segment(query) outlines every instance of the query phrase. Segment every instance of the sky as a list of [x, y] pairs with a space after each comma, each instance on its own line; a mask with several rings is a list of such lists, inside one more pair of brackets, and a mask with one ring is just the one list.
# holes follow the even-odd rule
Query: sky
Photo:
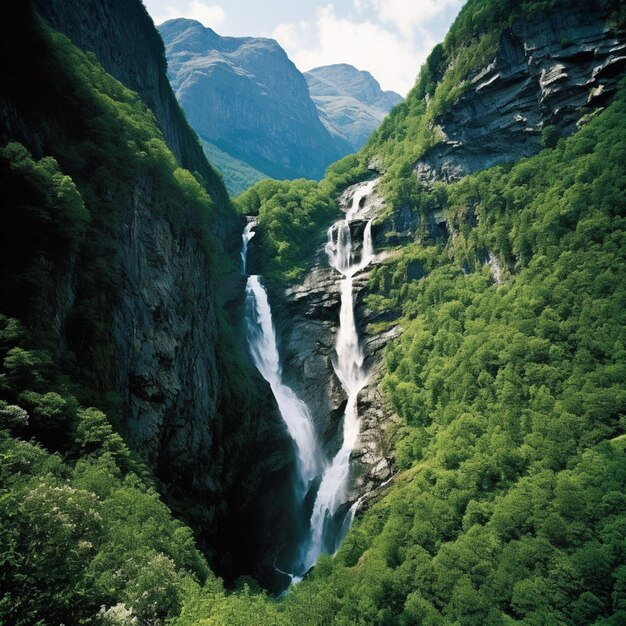
[[168, 19], [182, 17], [196, 19], [222, 35], [271, 37], [278, 41], [298, 68], [303, 72], [315, 67], [337, 63], [348, 63], [360, 69], [369, 71], [379, 82], [384, 89], [393, 90], [405, 96], [414, 83], [419, 69], [433, 46], [442, 40], [465, 0], [335, 0], [331, 3], [307, 0], [142, 0], [157, 25]]

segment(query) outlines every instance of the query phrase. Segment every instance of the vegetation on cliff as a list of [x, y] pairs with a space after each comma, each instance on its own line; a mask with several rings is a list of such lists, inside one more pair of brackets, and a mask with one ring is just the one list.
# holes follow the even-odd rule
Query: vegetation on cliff
[[259, 271], [265, 276], [279, 280], [293, 281], [301, 277], [313, 261], [315, 250], [319, 246], [323, 232], [338, 217], [337, 195], [347, 186], [365, 179], [370, 175], [366, 168], [360, 167], [358, 155], [349, 155], [329, 167], [324, 178], [320, 183], [304, 179], [289, 181], [268, 180], [259, 182], [237, 197], [235, 204], [238, 211], [244, 215], [258, 216], [259, 238], [262, 242]]
[[[360, 153], [331, 166], [324, 181], [261, 182], [236, 201], [241, 213], [258, 214], [264, 269], [276, 280], [301, 277], [327, 223], [336, 217], [336, 196], [345, 186], [369, 176], [366, 164], [377, 155], [386, 169], [383, 185], [390, 213], [405, 206], [421, 221], [413, 242], [397, 249], [372, 273], [368, 306], [377, 311], [398, 311], [404, 334], [387, 349], [384, 389], [404, 423], [396, 450], [398, 474], [386, 492], [358, 518], [335, 558], [322, 557], [311, 574], [281, 602], [264, 596], [250, 580], [227, 594], [195, 546], [190, 529], [174, 519], [157, 494], [155, 478], [115, 431], [105, 409], [115, 415], [116, 399], [105, 396], [110, 367], [106, 293], [116, 285], [107, 265], [107, 239], [89, 239], [90, 233], [105, 233], [124, 180], [139, 167], [171, 202], [161, 207], [175, 229], [192, 218], [202, 233], [211, 220], [211, 201], [193, 174], [179, 169], [137, 97], [101, 71], [97, 63], [39, 24], [34, 44], [43, 47], [41, 78], [50, 74], [54, 93], [68, 94], [59, 113], [81, 121], [80, 132], [60, 139], [54, 156], [39, 157], [13, 142], [0, 152], [0, 184], [22, 200], [14, 213], [2, 212], [2, 314], [0, 318], [0, 506], [0, 621], [9, 624], [168, 624], [175, 626], [226, 624], [620, 624], [626, 621], [626, 431], [625, 304], [626, 87], [572, 137], [554, 142], [534, 157], [469, 176], [455, 184], [421, 188], [412, 171], [415, 159], [429, 146], [433, 111], [450, 103], [470, 67], [486, 53], [509, 15], [536, 16], [551, 3], [470, 0], [442, 47], [435, 48], [413, 92]], [[37, 312], [49, 310], [55, 279], [72, 256], [79, 254], [85, 279], [77, 323], [92, 348], [59, 364], [55, 329], [40, 326]], [[447, 238], [430, 232], [429, 215], [441, 210], [450, 229]], [[206, 251], [218, 265], [222, 253], [207, 229]], [[223, 422], [232, 437], [250, 436], [246, 424]]]

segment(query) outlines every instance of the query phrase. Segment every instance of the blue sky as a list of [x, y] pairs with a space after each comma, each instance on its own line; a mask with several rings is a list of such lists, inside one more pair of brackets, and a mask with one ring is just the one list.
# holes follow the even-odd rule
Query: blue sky
[[331, 3], [310, 0], [159, 0], [142, 0], [157, 24], [174, 17], [195, 18], [221, 35], [240, 36], [262, 36], [276, 38], [301, 71], [306, 71], [317, 66], [335, 63], [348, 63], [371, 72], [384, 89], [392, 89], [404, 96], [413, 84], [419, 68], [434, 45], [442, 40], [465, 0], [335, 0]]

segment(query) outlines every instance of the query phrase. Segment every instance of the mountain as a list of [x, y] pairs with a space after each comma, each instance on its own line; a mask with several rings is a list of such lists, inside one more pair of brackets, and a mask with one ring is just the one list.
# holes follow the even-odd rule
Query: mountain
[[[406, 100], [395, 106], [362, 149], [330, 165], [321, 180], [261, 180], [231, 203], [169, 91], [158, 33], [139, 0], [11, 0], [3, 6], [0, 69], [0, 622], [9, 626], [57, 624], [98, 626], [232, 624], [296, 625], [351, 624], [525, 624], [626, 624], [625, 578], [626, 503], [626, 215], [626, 3], [622, 0], [467, 0], [442, 44], [434, 46]], [[246, 241], [249, 276], [241, 276], [241, 240]]]
[[222, 37], [193, 19], [173, 19], [159, 26], [159, 31], [165, 43], [170, 81], [188, 120], [203, 140], [264, 175], [276, 178], [320, 178], [328, 164], [352, 150], [345, 140], [331, 135], [320, 121], [316, 107], [309, 95], [306, 81], [278, 44], [271, 39]]
[[336, 64], [312, 69], [304, 74], [308, 84], [311, 96], [320, 112], [321, 119], [331, 133], [344, 138], [351, 144], [355, 151], [359, 150], [393, 107], [404, 99], [394, 91], [383, 91], [378, 82], [369, 72], [358, 70], [349, 64]]

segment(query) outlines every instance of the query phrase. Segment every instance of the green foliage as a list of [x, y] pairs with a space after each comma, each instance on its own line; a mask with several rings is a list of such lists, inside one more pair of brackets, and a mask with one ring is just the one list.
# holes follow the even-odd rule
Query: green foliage
[[236, 203], [238, 209], [241, 213], [249, 215], [258, 215], [259, 235], [263, 243], [261, 262], [264, 276], [286, 280], [295, 280], [304, 273], [306, 260], [311, 257], [320, 240], [321, 233], [336, 216], [338, 208], [317, 182], [301, 179], [291, 181], [277, 181], [271, 180], [261, 181], [237, 198]]
[[23, 317], [29, 312], [42, 307], [50, 296], [48, 290], [54, 283], [54, 274], [67, 269], [75, 257], [84, 237], [90, 216], [72, 179], [62, 173], [56, 160], [49, 156], [36, 161], [21, 144], [11, 143], [0, 150], [0, 187], [7, 202], [0, 215], [0, 299], [4, 304], [6, 312]]
[[548, 125], [542, 129], [541, 138], [542, 143], [543, 147], [550, 148], [554, 148], [558, 140], [558, 131], [556, 127], [552, 125]]
[[[17, 321], [0, 315], [1, 362], [0, 414], [3, 420], [0, 435], [0, 539], [3, 547], [0, 580], [0, 622], [13, 624], [92, 623], [97, 619], [111, 622], [117, 614], [142, 623], [160, 624], [180, 611], [181, 588], [187, 580], [203, 583], [213, 578], [202, 555], [197, 550], [191, 530], [174, 519], [152, 486], [148, 471], [136, 459], [99, 409], [81, 407], [45, 356], [27, 348], [31, 338]], [[49, 448], [57, 447], [64, 455], [53, 454], [36, 442], [22, 439], [34, 436]]]
[[242, 214], [258, 216], [259, 236], [261, 250], [260, 271], [267, 277], [289, 281], [295, 280], [303, 275], [326, 229], [339, 213], [335, 198], [342, 189], [351, 184], [364, 180], [370, 175], [363, 161], [356, 155], [349, 155], [329, 167], [322, 182], [301, 179], [290, 181], [263, 180], [238, 196], [235, 202], [237, 210]]
[[241, 193], [256, 183], [268, 177], [263, 172], [232, 156], [222, 150], [215, 145], [205, 140], [201, 139], [201, 144], [204, 152], [207, 158], [222, 174], [228, 193], [233, 197]]

